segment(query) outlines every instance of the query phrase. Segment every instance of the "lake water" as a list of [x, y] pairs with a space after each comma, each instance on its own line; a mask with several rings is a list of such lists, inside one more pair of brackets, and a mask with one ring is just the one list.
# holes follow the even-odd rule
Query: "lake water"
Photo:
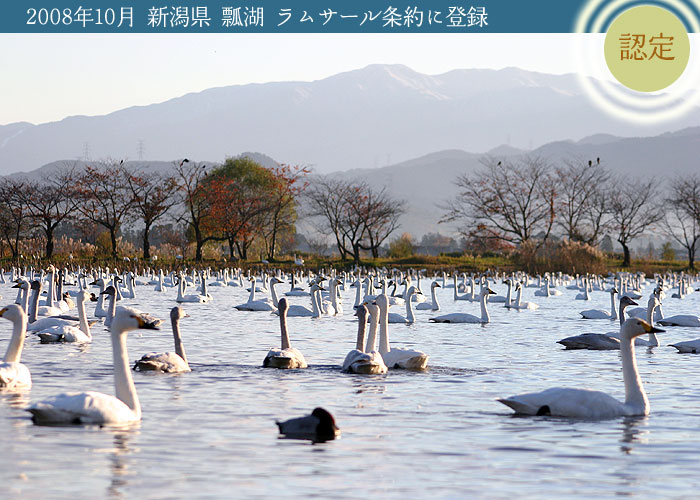
[[[430, 311], [417, 311], [415, 325], [389, 325], [392, 345], [417, 347], [430, 355], [429, 368], [425, 373], [393, 371], [383, 376], [349, 375], [339, 369], [347, 352], [355, 346], [356, 324], [350, 312], [354, 292], [345, 291], [345, 316], [334, 318], [289, 318], [291, 344], [304, 352], [309, 369], [286, 371], [259, 367], [269, 347], [279, 343], [278, 319], [268, 313], [236, 311], [233, 306], [246, 300], [248, 293], [239, 287], [210, 288], [213, 303], [183, 305], [191, 317], [181, 320], [182, 337], [194, 372], [178, 375], [133, 373], [143, 410], [142, 422], [127, 429], [34, 426], [24, 408], [30, 403], [63, 391], [95, 390], [114, 394], [109, 336], [101, 324], [93, 327], [94, 342], [88, 345], [41, 345], [35, 336], [28, 337], [22, 359], [33, 375], [33, 388], [24, 394], [0, 393], [0, 497], [5, 498], [359, 498], [597, 498], [601, 497], [668, 498], [697, 498], [700, 481], [700, 396], [696, 385], [700, 356], [678, 353], [666, 344], [700, 337], [700, 329], [670, 328], [659, 336], [663, 347], [636, 350], [639, 369], [652, 406], [650, 417], [578, 422], [547, 417], [517, 418], [495, 398], [557, 386], [583, 387], [602, 390], [624, 400], [619, 351], [565, 351], [555, 341], [573, 333], [610, 331], [616, 324], [607, 320], [581, 320], [578, 311], [596, 307], [609, 310], [609, 294], [595, 291], [590, 302], [573, 300], [577, 292], [565, 289], [560, 297], [533, 297], [533, 289], [525, 289], [524, 298], [541, 304], [538, 311], [511, 311], [490, 303], [491, 324], [429, 324]], [[176, 289], [156, 294], [151, 286], [136, 286], [137, 299], [123, 301], [166, 320], [162, 331], [131, 332], [128, 343], [131, 361], [150, 351], [173, 350], [168, 311], [175, 305]], [[274, 421], [308, 414], [317, 405], [334, 414], [343, 436], [325, 444], [279, 438]], [[665, 314], [700, 313], [700, 292], [678, 301], [669, 294], [664, 301]], [[452, 301], [452, 289], [438, 289], [442, 312], [479, 312], [478, 303]], [[12, 324], [0, 319], [0, 354], [5, 352]], [[15, 290], [0, 284], [3, 305], [14, 301]], [[290, 302], [307, 305], [308, 299], [294, 296]]]

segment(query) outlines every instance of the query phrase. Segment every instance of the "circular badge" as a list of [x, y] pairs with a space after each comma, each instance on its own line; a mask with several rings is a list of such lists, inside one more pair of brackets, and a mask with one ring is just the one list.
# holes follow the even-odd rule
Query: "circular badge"
[[676, 81], [685, 70], [689, 60], [690, 50], [689, 38], [684, 25], [674, 14], [663, 8], [650, 5], [642, 5], [625, 10], [612, 22], [607, 32], [604, 45], [605, 59], [608, 67], [616, 79], [625, 86], [633, 90], [643, 92], [652, 92], [664, 89]]

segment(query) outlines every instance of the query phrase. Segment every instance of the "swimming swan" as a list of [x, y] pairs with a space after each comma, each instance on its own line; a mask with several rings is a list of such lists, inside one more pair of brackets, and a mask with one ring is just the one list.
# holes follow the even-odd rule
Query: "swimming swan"
[[388, 316], [389, 302], [387, 296], [383, 294], [375, 298], [375, 302], [379, 309], [380, 342], [379, 351], [387, 367], [392, 368], [397, 368], [421, 370], [426, 368], [429, 356], [421, 351], [403, 348], [390, 348], [388, 329]]
[[32, 383], [29, 369], [23, 364], [20, 361], [26, 333], [27, 316], [20, 306], [13, 304], [0, 309], [0, 317], [4, 318], [12, 322], [13, 326], [11, 339], [2, 362], [0, 362], [0, 389], [19, 390], [31, 388]]
[[387, 368], [380, 353], [373, 350], [370, 352], [364, 352], [365, 335], [368, 311], [365, 305], [361, 304], [357, 309], [355, 314], [358, 318], [358, 330], [356, 348], [352, 350], [347, 354], [343, 364], [343, 371], [359, 374], [383, 374], [387, 372]]
[[655, 328], [645, 321], [637, 318], [630, 318], [622, 325], [620, 346], [623, 376], [625, 384], [625, 399], [624, 403], [603, 392], [584, 389], [564, 388], [551, 388], [541, 392], [518, 395], [497, 400], [511, 408], [518, 414], [531, 415], [548, 415], [573, 418], [592, 419], [605, 419], [625, 416], [648, 415], [650, 409], [648, 400], [638, 373], [632, 339], [645, 333], [656, 333], [664, 331]]
[[609, 312], [603, 310], [595, 309], [585, 310], [580, 312], [581, 316], [585, 319], [602, 319], [617, 320], [618, 318], [616, 307], [616, 303], [615, 296], [619, 291], [613, 287], [610, 291], [611, 308]]
[[137, 360], [133, 366], [133, 370], [138, 371], [155, 371], [167, 373], [183, 373], [191, 371], [182, 342], [179, 323], [181, 318], [189, 317], [180, 306], [176, 306], [171, 309], [170, 315], [174, 341], [175, 352], [165, 352], [159, 353], [153, 352], [143, 355], [141, 359]]
[[[85, 304], [88, 299], [88, 294], [85, 290], [81, 290], [76, 297], [78, 309], [79, 321], [79, 326], [72, 324], [65, 320], [59, 320], [65, 323], [49, 326], [37, 332], [43, 343], [66, 342], [76, 342], [85, 343], [93, 341], [85, 310]], [[39, 320], [33, 326], [45, 320]]]
[[141, 408], [129, 367], [126, 342], [127, 332], [136, 329], [158, 329], [157, 322], [137, 310], [126, 307], [119, 307], [110, 327], [114, 365], [114, 377], [116, 397], [98, 392], [64, 393], [34, 404], [28, 410], [32, 415], [33, 421], [38, 424], [103, 424], [122, 425], [139, 421], [141, 417]]
[[307, 368], [307, 364], [303, 355], [300, 351], [292, 347], [290, 343], [287, 327], [287, 320], [286, 315], [288, 307], [286, 298], [281, 298], [278, 304], [278, 308], [280, 321], [281, 341], [281, 348], [271, 348], [264, 359], [262, 366], [268, 368], [292, 369], [299, 368]]
[[490, 323], [490, 317], [487, 308], [487, 296], [491, 294], [495, 294], [495, 292], [486, 286], [480, 293], [481, 317], [479, 317], [466, 313], [452, 313], [443, 315], [433, 318], [429, 318], [429, 321], [439, 323]]
[[425, 310], [440, 311], [440, 306], [437, 297], [436, 293], [436, 289], [442, 286], [436, 281], [431, 282], [431, 302], [425, 302], [417, 304], [416, 309], [419, 310]]

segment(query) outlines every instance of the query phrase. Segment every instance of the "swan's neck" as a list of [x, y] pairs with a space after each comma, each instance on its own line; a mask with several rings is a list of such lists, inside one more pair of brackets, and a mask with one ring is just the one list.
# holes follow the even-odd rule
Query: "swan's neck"
[[110, 294], [109, 299], [109, 308], [108, 315], [105, 321], [105, 326], [109, 327], [110, 326], [115, 314], [116, 310], [116, 294]]
[[431, 298], [433, 305], [433, 309], [435, 309], [439, 308], [439, 305], [436, 292], [436, 287], [431, 287]]
[[55, 281], [55, 277], [54, 272], [50, 273], [50, 279], [48, 291], [47, 296], [47, 304], [50, 308], [54, 306], [54, 297]]
[[470, 286], [469, 299], [473, 301], [475, 297], [475, 285], [473, 277], [469, 280]]
[[522, 288], [523, 287], [519, 287], [517, 291], [516, 298], [516, 304], [518, 308], [521, 306]]
[[356, 282], [356, 295], [354, 307], [358, 307], [360, 305], [362, 293], [362, 286], [360, 281], [359, 278]]
[[22, 292], [21, 305], [26, 315], [29, 313], [28, 309], [29, 293], [29, 289], [20, 289]]
[[287, 319], [286, 310], [284, 311], [280, 311], [279, 317], [280, 317], [281, 344], [281, 349], [289, 349], [291, 346], [288, 333], [287, 324]]
[[390, 352], [390, 348], [388, 332], [388, 308], [380, 308], [379, 312], [380, 316], [379, 323], [380, 334], [380, 338], [379, 353], [384, 354]]
[[481, 321], [484, 323], [489, 323], [490, 321], [490, 317], [488, 312], [486, 302], [487, 304], [487, 294], [482, 294], [484, 295], [481, 295], [480, 303], [481, 307]]
[[85, 303], [82, 299], [77, 301], [77, 306], [80, 325], [80, 330], [84, 333], [89, 337], [91, 337], [91, 333], [85, 310]]
[[625, 387], [625, 404], [636, 409], [644, 409], [644, 414], [648, 413], [649, 403], [639, 375], [635, 357], [634, 346], [634, 339], [625, 338], [621, 335], [621, 341], [620, 346], [622, 362], [622, 368]]
[[615, 293], [611, 293], [611, 319], [618, 319], [617, 310], [615, 306]]
[[549, 280], [545, 280], [545, 284], [546, 296], [549, 297], [550, 295], [550, 284]]
[[126, 404], [134, 413], [137, 419], [141, 417], [141, 408], [132, 377], [130, 367], [128, 363], [128, 356], [126, 344], [126, 334], [123, 332], [116, 331], [111, 333], [113, 350], [114, 376], [116, 393], [116, 397]]
[[378, 325], [378, 314], [370, 314], [370, 326], [369, 333], [366, 344], [365, 352], [371, 352], [376, 350], [377, 331]]
[[20, 362], [21, 355], [26, 334], [27, 319], [25, 314], [21, 314], [19, 320], [13, 322], [12, 336], [4, 358], [4, 362], [12, 363], [13, 362]]
[[173, 319], [172, 322], [172, 327], [174, 340], [174, 344], [175, 352], [187, 363], [187, 359], [183, 343], [181, 337], [179, 323], [179, 319]]
[[207, 283], [206, 279], [203, 275], [201, 278], [201, 280], [202, 286], [201, 284], [202, 295], [206, 297], [208, 296]]
[[625, 313], [626, 306], [620, 301], [619, 310], [619, 319], [621, 327], [622, 325], [625, 321], [626, 320]]
[[275, 289], [275, 285], [276, 283], [271, 282], [269, 287], [270, 289], [271, 294], [274, 307], [277, 308], [278, 306], [278, 299], [277, 294]]
[[413, 294], [409, 294], [405, 301], [406, 307], [406, 317], [408, 321], [412, 323], [415, 322], [415, 318], [413, 310], [411, 306], [411, 301]]
[[40, 289], [32, 289], [30, 304], [29, 323], [33, 323], [37, 320]]
[[[653, 321], [654, 311], [657, 307], [655, 303], [650, 303], [647, 310], [647, 322], [653, 326]], [[649, 342], [651, 347], [658, 347], [659, 343], [658, 339], [655, 333], [648, 333]]]
[[251, 289], [248, 302], [252, 302], [255, 301], [255, 294], [256, 282], [255, 280], [251, 280]]
[[313, 317], [318, 319], [321, 315], [319, 306], [317, 302], [317, 293], [321, 294], [320, 293], [319, 289], [311, 292], [311, 301], [313, 312]]
[[510, 280], [508, 280], [507, 285], [507, 292], [505, 306], [508, 307], [512, 304], [512, 284]]
[[356, 349], [363, 352], [365, 341], [366, 323], [366, 317], [360, 314], [358, 324], [358, 331], [356, 345]]

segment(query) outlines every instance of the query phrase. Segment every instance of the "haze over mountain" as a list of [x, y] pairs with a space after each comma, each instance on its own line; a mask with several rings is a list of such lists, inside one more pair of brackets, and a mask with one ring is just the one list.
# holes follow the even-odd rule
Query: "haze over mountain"
[[[229, 86], [201, 91], [157, 104], [129, 108], [102, 116], [76, 116], [45, 124], [16, 123], [0, 126], [0, 174], [32, 170], [56, 160], [84, 158], [86, 145], [91, 158], [138, 158], [138, 141], [143, 141], [145, 160], [159, 160], [164, 158], [219, 159], [246, 151], [261, 151], [281, 162], [310, 165], [321, 173], [358, 168], [372, 168], [404, 161], [434, 152], [455, 149], [482, 153], [500, 145], [529, 149], [552, 141], [582, 138], [594, 134], [612, 134], [616, 136], [655, 135], [667, 130], [663, 125], [643, 128], [615, 120], [594, 107], [583, 94], [574, 75], [550, 75], [511, 68], [500, 70], [465, 69], [429, 76], [400, 65], [373, 65], [313, 82], [284, 82]], [[700, 125], [700, 112], [694, 111], [673, 127]]]

